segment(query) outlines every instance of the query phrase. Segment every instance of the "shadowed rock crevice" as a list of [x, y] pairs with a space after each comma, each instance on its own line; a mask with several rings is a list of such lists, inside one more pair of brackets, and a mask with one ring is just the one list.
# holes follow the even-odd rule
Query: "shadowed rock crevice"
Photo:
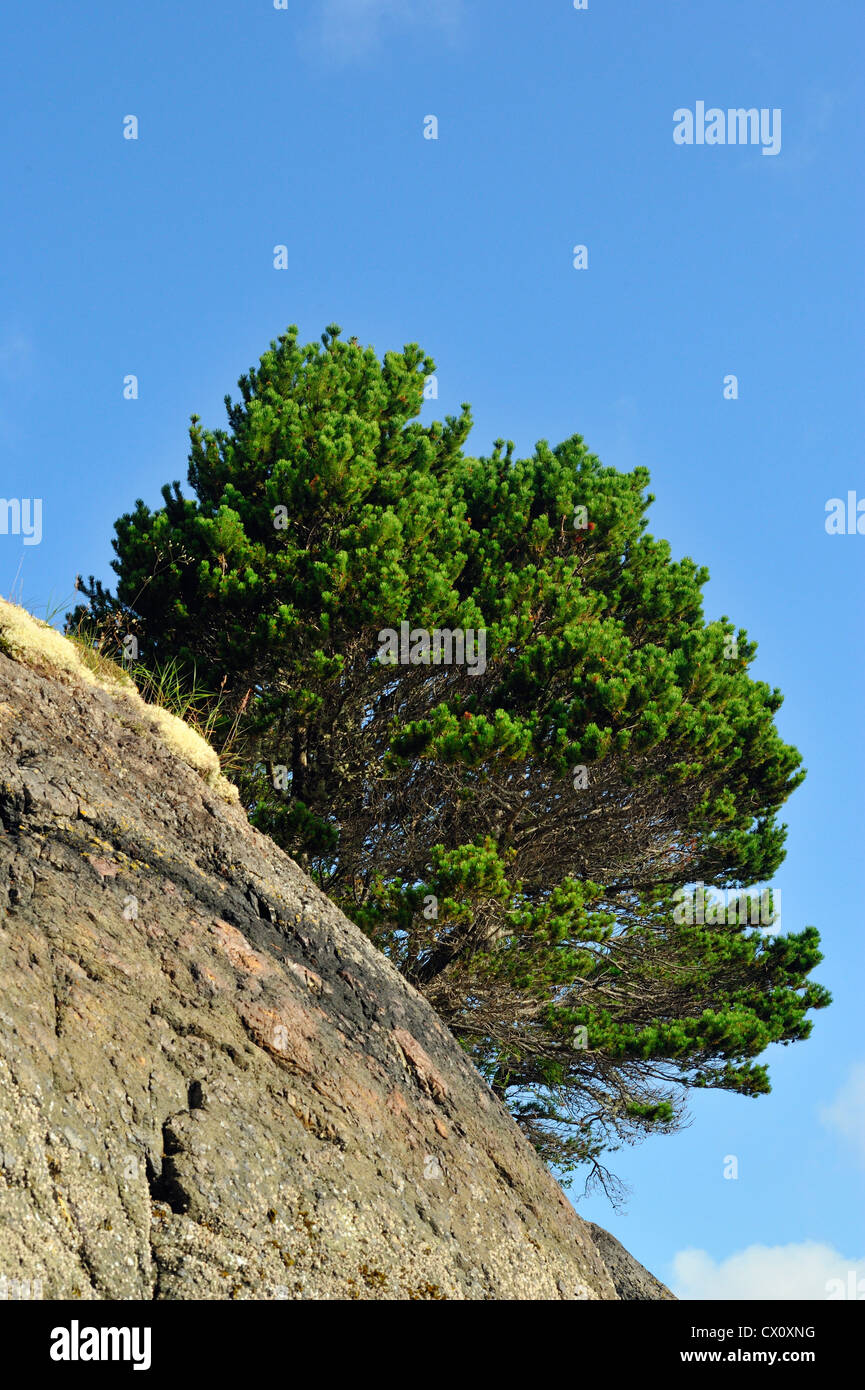
[[181, 1144], [169, 1120], [162, 1125], [162, 1161], [158, 1173], [151, 1160], [147, 1160], [148, 1185], [152, 1200], [166, 1204], [176, 1215], [184, 1215], [189, 1209], [190, 1199], [180, 1183], [174, 1157], [181, 1152]]
[[0, 1116], [0, 1266], [10, 1278], [41, 1279], [46, 1298], [217, 1299], [347, 1298], [382, 1299], [666, 1297], [666, 1291], [631, 1294], [521, 1133], [428, 1005], [280, 849], [251, 828], [203, 753], [167, 743], [146, 716], [130, 731], [130, 700], [41, 659], [31, 647], [23, 660], [0, 654]]

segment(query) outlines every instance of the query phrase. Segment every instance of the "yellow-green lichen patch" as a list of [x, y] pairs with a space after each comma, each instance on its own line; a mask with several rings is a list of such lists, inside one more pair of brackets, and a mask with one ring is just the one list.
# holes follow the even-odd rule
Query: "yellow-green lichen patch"
[[19, 606], [0, 598], [0, 650], [9, 657], [35, 669], [76, 678], [82, 684], [101, 687], [115, 693], [119, 689], [127, 690], [134, 687], [130, 677], [115, 667], [121, 679], [101, 678], [85, 664], [77, 647], [49, 624], [38, 619]]
[[178, 758], [196, 771], [222, 799], [235, 803], [239, 799], [237, 789], [222, 774], [217, 753], [201, 736], [181, 719], [160, 706], [148, 704], [143, 700], [130, 676], [114, 663], [102, 658], [89, 658], [82, 652], [81, 645], [63, 636], [49, 624], [38, 619], [19, 606], [0, 598], [0, 651], [12, 659], [45, 673], [87, 686], [99, 688], [131, 705], [144, 726], [157, 735]]

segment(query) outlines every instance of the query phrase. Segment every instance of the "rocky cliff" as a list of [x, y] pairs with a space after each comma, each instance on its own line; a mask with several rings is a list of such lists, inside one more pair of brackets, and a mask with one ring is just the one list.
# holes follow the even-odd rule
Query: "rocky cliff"
[[0, 600], [0, 1274], [50, 1298], [600, 1299], [670, 1297], [619, 1245], [582, 1221], [429, 1006], [281, 851], [250, 827], [211, 750], [183, 724], [141, 702], [132, 688], [21, 610]]

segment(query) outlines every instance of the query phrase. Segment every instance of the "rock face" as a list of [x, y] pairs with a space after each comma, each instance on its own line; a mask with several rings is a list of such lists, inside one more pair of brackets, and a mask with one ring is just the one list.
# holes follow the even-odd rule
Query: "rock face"
[[[126, 691], [80, 667], [75, 647], [65, 666], [32, 620], [0, 604], [0, 739], [0, 1274], [48, 1298], [120, 1299], [319, 1298], [413, 1299], [498, 1298], [606, 1299], [671, 1296], [603, 1233], [582, 1221], [434, 1012], [286, 855], [253, 829], [205, 760], [164, 736]], [[630, 1264], [623, 1281], [619, 1251]]]
[[603, 1258], [613, 1280], [617, 1295], [622, 1300], [640, 1301], [673, 1300], [674, 1297], [666, 1287], [633, 1258], [615, 1237], [595, 1223], [588, 1223], [590, 1232]]

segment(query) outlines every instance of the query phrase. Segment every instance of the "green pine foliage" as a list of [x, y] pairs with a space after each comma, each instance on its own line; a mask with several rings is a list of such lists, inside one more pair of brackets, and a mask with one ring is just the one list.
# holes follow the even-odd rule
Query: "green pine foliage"
[[[756, 1061], [770, 1043], [804, 1039], [829, 994], [807, 977], [821, 959], [816, 929], [773, 938], [736, 924], [688, 925], [675, 918], [673, 891], [698, 880], [720, 890], [770, 881], [785, 855], [779, 809], [803, 778], [798, 751], [782, 742], [774, 722], [782, 695], [748, 674], [756, 645], [725, 618], [707, 623], [700, 594], [708, 573], [647, 533], [648, 473], [604, 468], [578, 435], [519, 460], [502, 440], [486, 458], [466, 454], [470, 410], [425, 427], [417, 422], [432, 361], [414, 344], [380, 358], [331, 326], [318, 344], [301, 346], [292, 327], [240, 381], [240, 401], [226, 397], [228, 429], [208, 431], [192, 416], [188, 498], [174, 482], [154, 512], [140, 502], [116, 523], [116, 595], [92, 580], [70, 622], [110, 634], [136, 633], [145, 662], [188, 670], [214, 697], [214, 737], [231, 741], [233, 770], [254, 823], [288, 851], [434, 1005], [543, 1155], [565, 1172], [581, 1167], [605, 1181], [603, 1154], [623, 1142], [680, 1125], [687, 1087], [718, 1087], [754, 1097], [770, 1089], [765, 1065]], [[412, 628], [486, 631], [486, 669], [379, 661], [379, 633], [405, 622]]]

